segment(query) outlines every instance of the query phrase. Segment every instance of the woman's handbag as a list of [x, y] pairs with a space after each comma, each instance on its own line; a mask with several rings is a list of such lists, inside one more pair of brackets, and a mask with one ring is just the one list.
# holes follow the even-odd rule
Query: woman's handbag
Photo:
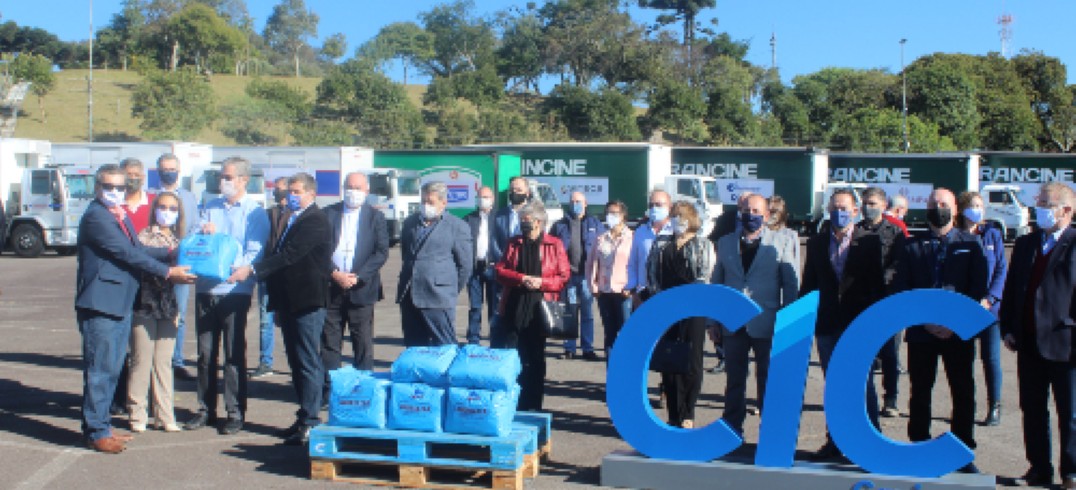
[[687, 374], [690, 369], [691, 345], [688, 341], [661, 339], [657, 344], [651, 357], [649, 370], [669, 374]]
[[552, 301], [542, 300], [539, 306], [543, 329], [546, 337], [556, 339], [577, 339], [579, 335], [578, 312], [578, 306], [557, 301]]

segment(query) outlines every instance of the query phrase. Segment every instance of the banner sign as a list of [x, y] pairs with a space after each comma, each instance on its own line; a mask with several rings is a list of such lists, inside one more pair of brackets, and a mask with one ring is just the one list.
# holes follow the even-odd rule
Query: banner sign
[[474, 170], [461, 167], [433, 167], [420, 172], [420, 185], [424, 185], [429, 182], [441, 182], [447, 185], [448, 191], [447, 209], [455, 209], [459, 208], [471, 210], [477, 207], [477, 192], [481, 187], [481, 174]]

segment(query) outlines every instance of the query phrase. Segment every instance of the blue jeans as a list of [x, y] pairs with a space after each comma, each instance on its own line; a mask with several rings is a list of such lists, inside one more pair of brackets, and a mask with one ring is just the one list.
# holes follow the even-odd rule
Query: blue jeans
[[[579, 305], [580, 321], [580, 334], [583, 353], [594, 352], [593, 340], [594, 336], [593, 297], [589, 283], [584, 275], [572, 274], [564, 292], [565, 300], [570, 304]], [[576, 353], [576, 343], [574, 339], [564, 341], [565, 352]]]
[[174, 367], [182, 367], [184, 363], [183, 348], [184, 344], [186, 321], [185, 322], [191, 285], [187, 284], [176, 284], [174, 288], [178, 306], [178, 316], [176, 340], [172, 363]]
[[260, 320], [260, 341], [259, 345], [260, 349], [259, 360], [259, 364], [271, 367], [273, 366], [274, 338], [275, 331], [274, 312], [267, 311], [268, 293], [264, 283], [258, 283], [258, 297]]
[[980, 354], [983, 365], [987, 396], [987, 400], [989, 404], [999, 403], [1002, 391], [1002, 385], [1003, 379], [1001, 365], [1001, 337], [999, 324], [995, 323], [979, 334]]
[[492, 326], [495, 322], [496, 301], [497, 297], [496, 293], [497, 285], [492, 268], [486, 267], [481, 270], [476, 268], [469, 280], [467, 286], [469, 302], [467, 340], [471, 344], [479, 344], [481, 340], [481, 324], [483, 300], [486, 305], [488, 323]]
[[299, 409], [296, 413], [298, 423], [308, 426], [315, 426], [320, 424], [319, 412], [321, 407], [323, 386], [325, 375], [321, 355], [321, 340], [326, 312], [325, 308], [319, 308], [297, 313], [285, 312], [277, 312], [280, 319], [281, 329], [285, 350], [291, 372], [292, 383], [298, 399]]
[[[827, 372], [829, 363], [840, 336], [839, 334], [820, 334], [816, 336], [816, 347], [818, 352], [820, 364], [824, 374]], [[874, 376], [873, 369], [869, 369], [870, 374], [867, 381], [866, 398], [866, 406], [869, 418], [872, 424], [880, 430], [878, 398], [874, 384]]]
[[77, 320], [82, 337], [83, 379], [82, 431], [92, 442], [112, 436], [110, 407], [117, 385], [129, 342], [131, 327], [131, 315], [121, 318], [113, 317], [87, 310], [77, 310]]
[[613, 293], [600, 293], [597, 297], [597, 303], [600, 316], [602, 321], [604, 333], [604, 345], [606, 360], [608, 362], [609, 355], [620, 330], [631, 313], [631, 301], [630, 297], [626, 298], [621, 294]]

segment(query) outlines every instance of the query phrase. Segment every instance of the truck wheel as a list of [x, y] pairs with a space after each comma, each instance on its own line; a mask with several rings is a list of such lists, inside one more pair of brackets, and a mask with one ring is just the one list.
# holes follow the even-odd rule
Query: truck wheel
[[21, 224], [15, 228], [11, 238], [12, 245], [17, 255], [28, 258], [34, 258], [40, 256], [44, 249], [44, 242], [40, 230], [36, 227], [30, 224]]

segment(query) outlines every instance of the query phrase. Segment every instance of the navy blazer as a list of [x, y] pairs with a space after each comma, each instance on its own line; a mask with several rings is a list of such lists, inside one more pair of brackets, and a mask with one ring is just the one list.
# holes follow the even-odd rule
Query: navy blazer
[[495, 263], [499, 262], [507, 248], [509, 240], [512, 237], [511, 232], [511, 213], [512, 209], [509, 205], [496, 210], [494, 215], [492, 235], [493, 234], [493, 246], [490, 251], [489, 261]]
[[[496, 231], [496, 219], [500, 209], [495, 208], [491, 210], [488, 224], [487, 235], [488, 244], [487, 249], [487, 265], [491, 267], [496, 264], [503, 255], [504, 250], [498, 242]], [[476, 210], [465, 216], [465, 220], [470, 227], [472, 239], [475, 245], [474, 250], [475, 261], [479, 260], [477, 253], [477, 244], [481, 223], [480, 210]]]
[[444, 309], [455, 309], [459, 293], [466, 284], [472, 274], [474, 263], [473, 253], [474, 248], [469, 227], [464, 221], [446, 211], [425, 237], [419, 240], [419, 234], [423, 221], [420, 213], [414, 213], [405, 220], [402, 228], [400, 246], [402, 257], [402, 265], [398, 283], [396, 302], [400, 303], [409, 292], [412, 303], [419, 308]]
[[993, 225], [987, 224], [981, 230], [980, 235], [987, 261], [988, 273], [988, 289], [987, 296], [994, 302], [990, 310], [996, 317], [999, 313], [1008, 269], [1003, 238], [999, 229]]
[[332, 230], [324, 212], [315, 204], [310, 204], [285, 231], [281, 239], [262, 255], [261, 261], [252, 265], [258, 281], [264, 281], [269, 295], [267, 309], [274, 312], [299, 313], [326, 307], [328, 301], [332, 248]]
[[[582, 246], [583, 268], [585, 269], [586, 259], [600, 235], [606, 231], [604, 225], [601, 220], [591, 214], [585, 214], [582, 220], [581, 227], [583, 234]], [[549, 234], [560, 239], [567, 255], [572, 238], [571, 231], [570, 216], [565, 216], [553, 224]], [[584, 274], [585, 270], [579, 270], [573, 273], [577, 275]]]
[[[1052, 249], [1042, 281], [1035, 294], [1034, 304], [1036, 343], [1039, 353], [1048, 360], [1058, 362], [1071, 362], [1073, 358], [1073, 330], [1076, 326], [1076, 228], [1068, 227]], [[1027, 292], [1035, 258], [1043, 243], [1043, 233], [1037, 231], [1017, 238], [1012, 255], [1005, 290], [1009, 292], [1000, 308], [1001, 329], [1003, 334], [1011, 334], [1016, 341], [1018, 349], [1026, 349], [1026, 333], [1030, 328], [1024, 325]]]
[[855, 227], [841, 277], [837, 277], [830, 259], [830, 245], [832, 233], [828, 232], [814, 235], [806, 242], [806, 258], [803, 266], [802, 283], [799, 293], [801, 297], [815, 290], [819, 291], [819, 303], [816, 321], [816, 334], [826, 335], [841, 334], [856, 317], [873, 304], [886, 296], [887, 289], [885, 278], [883, 237], [859, 227]]
[[[348, 292], [351, 303], [355, 305], [372, 305], [384, 298], [380, 272], [388, 257], [389, 239], [386, 223], [382, 212], [367, 204], [363, 204], [359, 210], [358, 237], [355, 246], [353, 262], [349, 271], [357, 275], [358, 283]], [[341, 226], [344, 213], [343, 202], [327, 206], [324, 211], [333, 229], [333, 251], [335, 251], [340, 241]], [[330, 273], [337, 269], [330, 260]], [[333, 282], [331, 287], [339, 287]]]
[[[947, 247], [942, 267], [939, 288], [963, 294], [978, 303], [987, 296], [987, 260], [978, 236], [968, 232], [954, 228], [949, 234], [950, 242]], [[932, 244], [937, 239], [930, 230], [913, 234], [899, 252], [893, 286], [894, 291], [899, 292], [915, 289], [936, 288], [934, 274], [936, 262]], [[907, 329], [906, 338], [907, 342], [920, 342], [940, 340], [920, 326]], [[947, 341], [960, 341], [960, 338], [954, 335]]]
[[124, 223], [129, 235], [125, 234], [119, 223], [110, 211], [99, 200], [94, 200], [88, 206], [80, 221], [78, 235], [78, 264], [75, 306], [76, 310], [87, 310], [119, 318], [131, 315], [140, 283], [141, 273], [167, 277], [170, 268], [162, 262], [169, 260], [168, 249], [144, 247], [139, 241], [129, 218], [125, 218]]

